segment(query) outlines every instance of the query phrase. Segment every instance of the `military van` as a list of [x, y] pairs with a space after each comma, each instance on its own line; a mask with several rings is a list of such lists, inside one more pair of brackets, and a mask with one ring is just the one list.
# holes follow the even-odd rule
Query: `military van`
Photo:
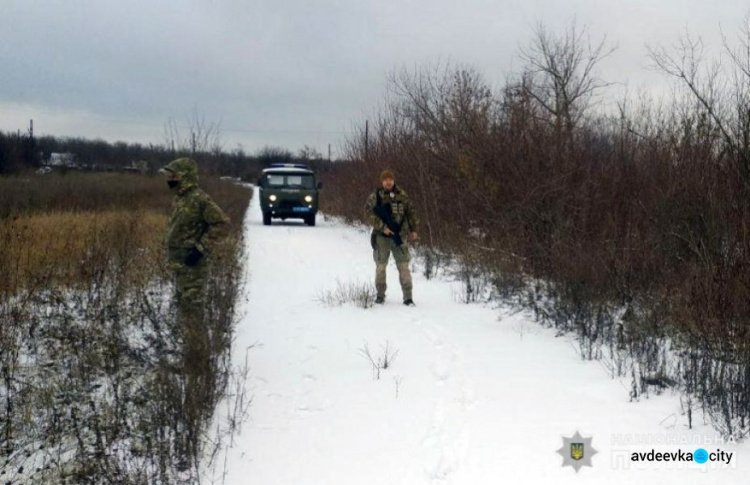
[[323, 184], [317, 182], [314, 172], [305, 165], [299, 164], [277, 164], [263, 170], [258, 182], [260, 202], [264, 225], [270, 225], [273, 218], [285, 220], [289, 218], [294, 219], [302, 219], [308, 226], [315, 226], [319, 200], [319, 190]]

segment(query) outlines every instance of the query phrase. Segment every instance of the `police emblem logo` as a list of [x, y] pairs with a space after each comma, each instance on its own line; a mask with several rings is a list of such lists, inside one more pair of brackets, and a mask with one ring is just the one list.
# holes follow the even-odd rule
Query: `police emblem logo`
[[592, 438], [585, 438], [577, 432], [571, 437], [563, 437], [563, 446], [556, 452], [563, 457], [562, 467], [569, 466], [577, 472], [584, 466], [592, 466], [592, 457], [598, 452], [591, 446]]

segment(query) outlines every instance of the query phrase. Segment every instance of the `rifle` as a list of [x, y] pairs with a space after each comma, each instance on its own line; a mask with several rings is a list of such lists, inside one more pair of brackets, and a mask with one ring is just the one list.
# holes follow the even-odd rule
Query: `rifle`
[[374, 213], [380, 218], [393, 234], [387, 237], [392, 238], [396, 246], [402, 246], [403, 241], [400, 235], [401, 225], [397, 224], [393, 219], [392, 212], [392, 208], [390, 204], [377, 204], [373, 210]]

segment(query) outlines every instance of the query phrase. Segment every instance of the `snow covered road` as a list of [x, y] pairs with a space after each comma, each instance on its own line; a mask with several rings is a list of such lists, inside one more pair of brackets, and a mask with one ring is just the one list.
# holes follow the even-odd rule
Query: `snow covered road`
[[[749, 446], [704, 442], [717, 436], [708, 425], [688, 431], [677, 397], [669, 393], [634, 403], [629, 402], [627, 383], [610, 379], [600, 363], [582, 361], [568, 337], [557, 337], [525, 316], [487, 306], [458, 304], [453, 297], [459, 286], [446, 280], [427, 281], [414, 271], [416, 308], [403, 307], [394, 262], [388, 269], [389, 293], [385, 305], [365, 310], [351, 304], [338, 307], [323, 306], [317, 296], [341, 283], [371, 281], [374, 271], [368, 233], [320, 218], [318, 227], [310, 228], [295, 220], [264, 227], [256, 198], [248, 214], [249, 274], [248, 295], [234, 353], [238, 364], [251, 344], [248, 390], [253, 399], [249, 419], [229, 454], [227, 484], [283, 484], [442, 484], [559, 483], [618, 484], [748, 483]], [[701, 446], [713, 453], [717, 448], [734, 453], [730, 465], [683, 463], [631, 463], [630, 456], [635, 451], [692, 451]], [[594, 441], [593, 467], [583, 467], [578, 474], [570, 467], [562, 467], [563, 458], [555, 452], [577, 431]], [[366, 346], [376, 357], [386, 345], [399, 352], [391, 366], [374, 379], [371, 365], [361, 353]]]

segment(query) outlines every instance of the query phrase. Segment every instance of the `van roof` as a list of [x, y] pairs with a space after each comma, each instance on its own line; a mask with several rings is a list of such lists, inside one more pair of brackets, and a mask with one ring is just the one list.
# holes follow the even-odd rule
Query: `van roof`
[[265, 174], [269, 173], [274, 174], [287, 174], [291, 173], [302, 174], [313, 174], [314, 172], [308, 169], [293, 167], [274, 167], [268, 168], [263, 170], [262, 173]]

